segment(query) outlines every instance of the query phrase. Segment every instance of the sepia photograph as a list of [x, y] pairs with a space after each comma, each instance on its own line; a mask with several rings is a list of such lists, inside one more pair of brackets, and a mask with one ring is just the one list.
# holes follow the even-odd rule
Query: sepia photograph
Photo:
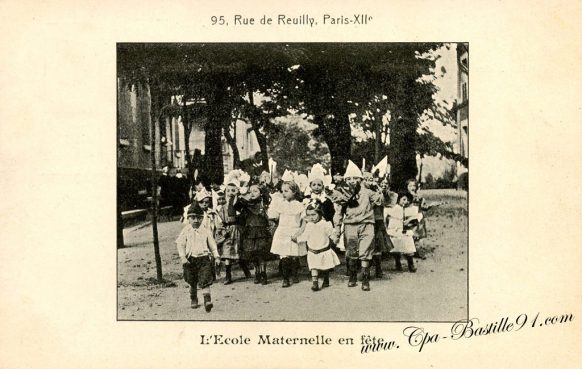
[[117, 320], [155, 321], [452, 322], [469, 317], [468, 171], [469, 163], [469, 44], [461, 42], [436, 42], [428, 43], [117, 43], [117, 266]]
[[582, 1], [541, 2], [425, 2], [364, 0], [335, 2], [294, 1], [200, 2], [41, 2], [0, 0], [0, 113], [1, 209], [0, 368], [28, 369], [135, 368], [380, 368], [388, 365], [403, 368], [578, 368], [581, 361], [582, 272], [580, 243], [582, 103]]

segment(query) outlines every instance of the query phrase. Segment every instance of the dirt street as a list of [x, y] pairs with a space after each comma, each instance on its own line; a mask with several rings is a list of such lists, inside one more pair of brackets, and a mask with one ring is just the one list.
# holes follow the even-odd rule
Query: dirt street
[[425, 260], [415, 259], [419, 270], [415, 273], [394, 271], [394, 262], [390, 257], [383, 261], [384, 277], [380, 280], [372, 279], [370, 292], [361, 291], [360, 282], [356, 288], [348, 288], [344, 264], [337, 268], [331, 275], [331, 286], [318, 292], [312, 292], [309, 273], [304, 260], [301, 275], [301, 282], [285, 289], [281, 288], [281, 281], [277, 274], [277, 261], [270, 262], [268, 272], [271, 282], [266, 286], [254, 285], [252, 279], [246, 280], [237, 265], [233, 269], [235, 283], [226, 286], [222, 284], [224, 271], [211, 289], [214, 307], [211, 313], [206, 313], [203, 308], [191, 309], [187, 284], [182, 280], [182, 269], [174, 241], [183, 226], [177, 222], [164, 222], [159, 224], [159, 237], [164, 277], [169, 283], [162, 286], [155, 283], [156, 272], [153, 250], [151, 225], [124, 230], [126, 248], [118, 250], [118, 320], [222, 320], [317, 321], [454, 321], [467, 317], [467, 202], [466, 193], [453, 190], [434, 190], [423, 192], [429, 202], [445, 202], [425, 213], [429, 237], [418, 247], [425, 256]]

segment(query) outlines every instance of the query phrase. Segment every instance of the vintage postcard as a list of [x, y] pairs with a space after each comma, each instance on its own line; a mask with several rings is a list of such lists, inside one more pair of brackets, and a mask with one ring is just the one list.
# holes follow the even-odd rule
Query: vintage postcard
[[151, 3], [0, 2], [0, 99], [2, 186], [5, 193], [2, 205], [0, 368], [341, 368], [397, 366], [403, 368], [515, 368], [580, 367], [581, 269], [580, 193], [582, 45], [579, 2], [385, 2], [369, 1], [333, 3], [252, 1], [238, 4], [193, 2]]

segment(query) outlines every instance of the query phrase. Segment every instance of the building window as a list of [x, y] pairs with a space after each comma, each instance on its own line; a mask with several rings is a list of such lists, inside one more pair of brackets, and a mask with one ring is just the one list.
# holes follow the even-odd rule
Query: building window
[[467, 87], [467, 83], [462, 83], [462, 100], [463, 102], [468, 100]]

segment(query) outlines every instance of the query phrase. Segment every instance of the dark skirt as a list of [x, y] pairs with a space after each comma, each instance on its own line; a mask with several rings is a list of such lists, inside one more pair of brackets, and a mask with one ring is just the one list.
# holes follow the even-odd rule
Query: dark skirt
[[379, 255], [389, 252], [394, 247], [390, 239], [387, 234], [385, 224], [383, 220], [375, 220], [374, 230], [375, 234], [374, 241], [375, 245], [374, 246], [374, 255]]
[[245, 227], [241, 235], [241, 246], [239, 249], [239, 255], [240, 259], [248, 261], [263, 261], [271, 258], [270, 248], [271, 246], [271, 236], [268, 229], [265, 227]]

